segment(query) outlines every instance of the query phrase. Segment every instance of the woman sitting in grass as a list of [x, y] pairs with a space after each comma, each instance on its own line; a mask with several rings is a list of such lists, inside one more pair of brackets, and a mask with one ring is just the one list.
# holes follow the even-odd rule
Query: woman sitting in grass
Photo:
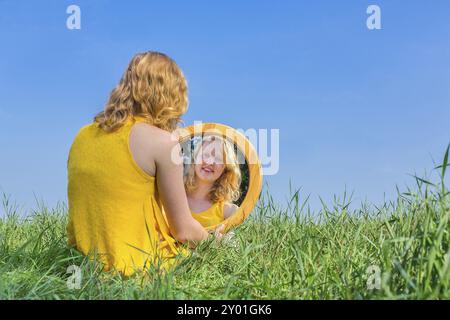
[[182, 72], [174, 61], [164, 54], [153, 52], [147, 52], [134, 56], [120, 82], [113, 90], [104, 110], [97, 115], [92, 123], [82, 128], [73, 142], [68, 159], [68, 190], [69, 212], [68, 233], [69, 243], [85, 255], [95, 254], [106, 270], [114, 269], [126, 275], [154, 266], [166, 268], [172, 264], [175, 256], [185, 251], [180, 249], [179, 242], [193, 244], [207, 238], [208, 232], [191, 215], [183, 183], [183, 171], [180, 146], [170, 133], [175, 129], [180, 118], [187, 109], [187, 84]]
[[184, 178], [188, 201], [193, 217], [206, 228], [219, 225], [220, 223], [234, 214], [238, 206], [232, 203], [239, 198], [240, 192], [241, 173], [237, 157], [232, 145], [228, 141], [217, 136], [212, 135], [205, 137], [195, 145], [191, 163], [187, 165], [186, 173]]

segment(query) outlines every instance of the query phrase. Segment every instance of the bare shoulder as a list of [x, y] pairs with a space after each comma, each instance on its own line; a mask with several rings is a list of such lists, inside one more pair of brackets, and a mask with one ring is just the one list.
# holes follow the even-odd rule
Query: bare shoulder
[[133, 126], [131, 133], [131, 139], [133, 138], [139, 141], [148, 146], [153, 150], [162, 150], [170, 148], [179, 143], [176, 137], [169, 132], [148, 124], [144, 123], [138, 123]]
[[227, 202], [224, 205], [224, 217], [225, 219], [231, 216], [236, 212], [239, 207], [235, 204]]
[[156, 167], [157, 163], [166, 162], [170, 157], [173, 149], [179, 145], [177, 140], [173, 137], [171, 133], [151, 125], [144, 123], [136, 123], [131, 130], [129, 140], [130, 149], [137, 164], [145, 171], [151, 175], [154, 176], [156, 172]]
[[171, 140], [171, 139], [176, 140], [172, 138], [172, 134], [170, 132], [163, 130], [159, 128], [146, 123], [138, 123], [132, 126], [132, 133], [137, 137], [142, 137], [149, 140], [157, 140], [162, 142], [167, 141], [167, 142]]

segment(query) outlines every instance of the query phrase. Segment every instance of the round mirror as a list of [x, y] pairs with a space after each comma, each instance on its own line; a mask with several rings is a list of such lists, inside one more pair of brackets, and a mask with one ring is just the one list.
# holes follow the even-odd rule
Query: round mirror
[[262, 182], [261, 165], [255, 149], [248, 139], [241, 133], [233, 128], [218, 123], [203, 123], [183, 128], [178, 130], [180, 144], [182, 148], [183, 156], [185, 185], [188, 198], [192, 189], [201, 194], [200, 189], [209, 182], [208, 201], [199, 200], [195, 202], [189, 201], [193, 216], [208, 230], [212, 230], [221, 224], [225, 224], [225, 231], [243, 222], [249, 215], [256, 204], [261, 192]]

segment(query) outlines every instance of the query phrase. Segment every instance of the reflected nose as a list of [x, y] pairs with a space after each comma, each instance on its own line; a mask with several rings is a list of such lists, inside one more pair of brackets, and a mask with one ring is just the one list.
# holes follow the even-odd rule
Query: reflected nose
[[209, 156], [211, 155], [206, 155], [203, 160], [206, 165], [213, 165], [214, 163], [214, 157]]

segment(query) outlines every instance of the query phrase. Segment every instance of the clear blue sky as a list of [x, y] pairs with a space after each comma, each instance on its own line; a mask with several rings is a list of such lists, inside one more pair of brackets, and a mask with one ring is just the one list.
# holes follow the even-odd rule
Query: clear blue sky
[[[0, 188], [25, 208], [34, 207], [34, 194], [51, 206], [66, 199], [66, 161], [70, 144], [78, 129], [102, 109], [110, 91], [118, 81], [129, 60], [135, 53], [146, 50], [157, 50], [167, 53], [179, 63], [188, 78], [190, 90], [190, 108], [184, 119], [187, 125], [196, 120], [219, 122], [240, 128], [280, 129], [280, 172], [266, 179], [275, 198], [281, 201], [287, 196], [290, 179], [295, 187], [302, 187], [302, 197], [311, 194], [313, 207], [318, 203], [318, 195], [329, 201], [335, 193], [341, 195], [345, 188], [355, 192], [355, 201], [366, 199], [375, 203], [393, 196], [396, 185], [413, 184], [408, 174], [433, 168], [433, 159], [440, 161], [450, 138], [450, 0], [394, 1], [260, 1], [93, 1], [34, 1], [0, 0]], [[366, 7], [371, 4], [380, 5], [382, 12], [382, 30], [369, 31], [366, 26]], [[82, 30], [67, 30], [66, 25], [66, 7], [71, 4], [80, 5], [82, 14]]]

